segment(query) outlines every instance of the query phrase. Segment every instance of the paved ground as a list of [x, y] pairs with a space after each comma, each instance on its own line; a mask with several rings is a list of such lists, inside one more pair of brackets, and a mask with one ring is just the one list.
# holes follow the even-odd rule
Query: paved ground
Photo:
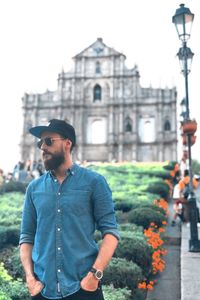
[[[200, 300], [200, 252], [194, 253], [188, 251], [189, 247], [190, 232], [190, 228], [189, 224], [183, 224], [182, 227], [181, 250], [181, 300]], [[200, 209], [200, 183], [196, 193], [196, 199], [197, 205]], [[200, 223], [198, 223], [198, 234], [199, 244], [200, 242]]]
[[[200, 300], [200, 252], [196, 253], [189, 252], [190, 228], [190, 224], [181, 224], [180, 222], [174, 227], [171, 226], [171, 218], [173, 214], [172, 201], [170, 201], [169, 206], [170, 215], [168, 224], [166, 232], [166, 238], [167, 242], [165, 248], [169, 251], [165, 257], [166, 265], [165, 271], [158, 276], [158, 282], [153, 291], [148, 292], [146, 300]], [[196, 198], [198, 207], [200, 208], [200, 184], [196, 194]], [[198, 224], [198, 231], [199, 233], [198, 238], [200, 241], [200, 224]]]
[[[182, 227], [181, 251], [181, 300], [200, 300], [200, 252], [196, 253], [188, 252], [189, 245], [190, 233], [190, 229], [185, 223]], [[200, 228], [198, 225], [198, 234], [200, 240]]]
[[159, 274], [157, 277], [157, 283], [153, 291], [148, 292], [147, 296], [147, 300], [180, 300], [181, 298], [180, 270], [180, 255], [181, 233], [181, 225], [179, 220], [177, 220], [177, 225], [174, 227], [171, 226], [171, 222], [173, 214], [173, 204], [171, 200], [169, 203], [169, 209], [170, 215], [168, 224], [166, 228], [165, 239], [165, 244], [164, 248], [168, 251], [164, 258], [166, 265], [164, 272]]

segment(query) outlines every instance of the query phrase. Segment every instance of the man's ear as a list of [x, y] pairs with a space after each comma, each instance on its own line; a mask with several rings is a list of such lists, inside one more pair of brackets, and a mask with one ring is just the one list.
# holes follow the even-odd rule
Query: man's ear
[[71, 149], [72, 145], [72, 143], [68, 138], [66, 141], [66, 145]]

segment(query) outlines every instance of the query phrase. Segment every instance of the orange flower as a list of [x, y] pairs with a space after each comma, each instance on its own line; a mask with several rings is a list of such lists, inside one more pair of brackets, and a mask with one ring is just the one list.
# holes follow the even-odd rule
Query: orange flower
[[148, 290], [153, 290], [153, 286], [150, 284], [148, 284], [147, 287]]
[[168, 204], [166, 200], [162, 198], [159, 200], [154, 200], [154, 205], [155, 203], [158, 207], [162, 208], [166, 213], [168, 210]]
[[138, 288], [141, 289], [146, 289], [147, 287], [147, 286], [146, 282], [142, 282], [138, 284]]
[[144, 289], [153, 290], [153, 285], [154, 285], [156, 281], [149, 281], [149, 283], [148, 283], [144, 281], [144, 282], [139, 283], [138, 286], [139, 289]]
[[[162, 246], [164, 242], [161, 238], [161, 234], [166, 231], [163, 227], [159, 227], [154, 223], [156, 222], [151, 222], [149, 228], [145, 229], [144, 231], [144, 235], [145, 235], [147, 239], [147, 243], [153, 248], [152, 261], [152, 274], [156, 274], [159, 272], [163, 272], [165, 268], [166, 263], [165, 262], [162, 258], [162, 256], [166, 255], [167, 252], [166, 249], [162, 248]], [[159, 207], [163, 208], [165, 210], [166, 216], [168, 213], [168, 204], [166, 200], [162, 198], [158, 199], [160, 200], [156, 199], [153, 202]], [[150, 281], [148, 282], [143, 282], [138, 284], [138, 288], [152, 290], [155, 283], [155, 281]], [[163, 220], [162, 223], [163, 226], [167, 224], [167, 221]]]

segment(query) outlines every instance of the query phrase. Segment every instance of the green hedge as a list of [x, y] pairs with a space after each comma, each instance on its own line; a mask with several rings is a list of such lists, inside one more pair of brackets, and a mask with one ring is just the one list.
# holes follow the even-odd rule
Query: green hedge
[[119, 289], [114, 288], [112, 285], [108, 286], [104, 285], [106, 286], [103, 286], [103, 291], [105, 300], [131, 300], [131, 291], [126, 288]]
[[144, 276], [141, 268], [136, 264], [131, 261], [127, 261], [126, 259], [113, 257], [107, 269], [105, 270], [103, 279], [103, 283], [107, 285], [114, 284], [112, 285], [116, 288], [123, 288], [127, 287], [128, 289], [132, 291], [136, 289], [137, 289], [137, 287], [138, 283], [144, 280]]
[[120, 230], [121, 231], [132, 232], [132, 234], [138, 233], [138, 232], [142, 234], [143, 232], [143, 227], [141, 226], [139, 226], [133, 223], [123, 223], [125, 224], [120, 224], [119, 228]]
[[8, 271], [9, 275], [10, 275], [15, 279], [19, 278], [24, 279], [24, 273], [21, 262], [19, 256], [19, 249], [18, 245], [17, 247], [12, 246], [14, 247], [10, 247], [2, 249], [1, 248], [0, 257], [0, 262], [1, 260], [4, 264], [4, 266]]
[[134, 233], [126, 231], [122, 232], [120, 232], [121, 239], [120, 240], [117, 248], [115, 252], [115, 257], [124, 258], [129, 261], [131, 261], [135, 263], [139, 266], [141, 267], [145, 276], [149, 275], [150, 269], [151, 271], [152, 256], [153, 250], [152, 252], [152, 247], [148, 244], [146, 239], [143, 234], [144, 233], [138, 232], [140, 231]]
[[1, 194], [11, 192], [18, 192], [25, 193], [27, 185], [27, 183], [23, 183], [18, 181], [10, 181], [7, 183], [5, 183], [1, 186], [0, 191]]
[[168, 199], [169, 193], [169, 186], [164, 182], [156, 182], [154, 183], [150, 183], [146, 190], [146, 191], [151, 193], [156, 194], [165, 199]]
[[19, 192], [14, 192], [10, 193], [6, 193], [0, 196], [0, 225], [5, 226], [11, 226], [16, 225], [20, 226], [22, 213], [22, 209], [24, 200], [24, 194], [23, 194]]
[[0, 264], [0, 292], [1, 292], [0, 296], [1, 298], [0, 299], [4, 299], [9, 300], [7, 299], [18, 300], [28, 300], [30, 299], [28, 291], [25, 285], [22, 281], [23, 280], [13, 280], [13, 279], [8, 273], [4, 267], [4, 266], [1, 262]]
[[1, 249], [6, 246], [11, 245], [18, 245], [19, 241], [19, 227], [14, 226], [10, 227], [0, 226], [0, 249]]
[[162, 227], [162, 223], [163, 221], [167, 221], [167, 217], [158, 211], [154, 210], [151, 208], [146, 207], [142, 207], [133, 210], [129, 212], [128, 219], [130, 223], [134, 223], [138, 225], [139, 226], [143, 226], [144, 229], [147, 229], [153, 221], [158, 227]]

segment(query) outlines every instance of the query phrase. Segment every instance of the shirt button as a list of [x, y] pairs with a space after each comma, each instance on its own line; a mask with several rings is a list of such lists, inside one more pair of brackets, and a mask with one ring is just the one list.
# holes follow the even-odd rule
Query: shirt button
[[60, 212], [60, 209], [56, 210], [59, 212]]
[[58, 248], [59, 252], [61, 249], [59, 246]]
[[54, 182], [57, 182], [57, 179], [55, 179]]
[[58, 195], [62, 194], [60, 193], [59, 191]]
[[59, 231], [62, 229], [58, 228], [56, 229]]
[[61, 272], [61, 270], [59, 269], [56, 271]]

